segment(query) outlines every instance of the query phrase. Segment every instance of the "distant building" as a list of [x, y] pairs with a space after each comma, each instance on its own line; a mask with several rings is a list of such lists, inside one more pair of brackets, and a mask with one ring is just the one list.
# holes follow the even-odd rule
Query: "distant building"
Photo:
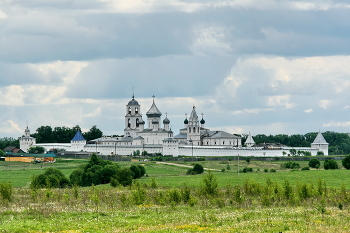
[[[154, 95], [152, 105], [146, 113], [147, 118], [145, 123], [142, 117], [140, 105], [133, 96], [126, 106], [124, 137], [103, 137], [88, 141], [85, 140], [80, 131], [78, 131], [70, 143], [46, 143], [36, 144], [35, 138], [31, 137], [28, 127], [25, 130], [25, 135], [20, 140], [21, 150], [26, 151], [32, 146], [43, 146], [46, 150], [55, 149], [63, 149], [67, 151], [95, 152], [104, 155], [131, 155], [138, 150], [141, 154], [144, 151], [154, 154], [158, 153], [163, 155], [176, 156], [182, 155], [187, 156], [234, 156], [238, 155], [245, 156], [281, 156], [289, 152], [291, 148], [283, 145], [256, 145], [250, 132], [245, 143], [246, 148], [242, 146], [242, 140], [241, 136], [222, 131], [214, 131], [205, 127], [205, 121], [202, 113], [202, 120], [199, 119], [194, 105], [189, 118], [184, 120], [184, 127], [179, 130], [179, 134], [174, 137], [167, 114], [162, 122], [162, 113], [155, 104]], [[324, 155], [328, 155], [328, 144], [324, 139], [320, 131], [311, 147], [294, 147], [294, 149], [305, 151], [309, 151], [312, 155], [316, 155], [318, 151], [323, 151]], [[145, 126], [147, 121], [147, 128]]]

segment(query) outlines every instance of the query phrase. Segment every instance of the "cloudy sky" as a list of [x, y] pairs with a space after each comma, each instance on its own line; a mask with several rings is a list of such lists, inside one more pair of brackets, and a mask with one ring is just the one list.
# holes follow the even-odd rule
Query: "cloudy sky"
[[141, 105], [141, 111], [144, 115], [152, 103], [152, 94], [163, 116], [167, 113], [175, 134], [182, 127], [185, 116], [195, 104], [198, 114], [204, 113], [207, 128], [235, 133], [270, 134], [300, 134], [319, 131], [350, 132], [350, 3], [346, 0], [218, 0], [202, 1], [158, 0], [0, 0], [0, 137], [20, 137], [28, 123], [32, 133], [42, 125], [71, 127], [79, 124], [84, 131], [95, 125], [107, 135], [122, 134], [124, 127], [125, 106], [134, 92], [135, 98]]

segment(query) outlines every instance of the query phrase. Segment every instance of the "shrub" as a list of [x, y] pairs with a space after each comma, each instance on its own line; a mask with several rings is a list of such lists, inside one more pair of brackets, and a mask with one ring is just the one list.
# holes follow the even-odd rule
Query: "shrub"
[[284, 163], [281, 164], [281, 168], [288, 169], [296, 169], [300, 168], [300, 164], [299, 163], [288, 161], [290, 162]]
[[3, 200], [11, 201], [12, 199], [13, 188], [11, 184], [8, 182], [2, 182], [4, 183], [0, 183], [0, 193], [2, 197]]
[[210, 171], [209, 172], [209, 173], [203, 177], [202, 183], [203, 183], [202, 189], [204, 194], [209, 195], [214, 195], [218, 194], [218, 185], [217, 180], [214, 174]]
[[310, 166], [308, 167], [317, 168], [317, 164], [319, 168], [320, 164], [320, 161], [316, 158], [312, 158], [309, 162], [308, 165]]
[[337, 162], [334, 160], [325, 160], [324, 164], [324, 168], [325, 170], [334, 169], [339, 169]]
[[348, 155], [342, 160], [342, 165], [345, 167], [343, 168], [350, 169], [350, 154]]
[[204, 172], [204, 169], [202, 165], [198, 164], [194, 164], [194, 167], [193, 168], [188, 170], [186, 174], [192, 174], [190, 175], [200, 174]]
[[266, 169], [265, 167], [264, 172], [267, 173], [268, 171], [267, 167]]
[[270, 172], [276, 173], [276, 170], [275, 169], [271, 169]]
[[132, 184], [133, 175], [132, 171], [128, 168], [122, 168], [117, 171], [116, 177], [119, 183], [124, 186], [128, 186]]
[[310, 170], [310, 168], [308, 167], [304, 167], [300, 170], [304, 171], [302, 170]]
[[248, 163], [249, 164], [251, 160], [248, 156], [246, 159], [247, 164]]
[[55, 168], [47, 168], [43, 174], [36, 175], [32, 177], [31, 187], [34, 188], [64, 188], [70, 185], [69, 181], [61, 171]]
[[253, 168], [249, 168], [245, 167], [244, 169], [243, 167], [243, 173], [252, 172], [253, 172]]

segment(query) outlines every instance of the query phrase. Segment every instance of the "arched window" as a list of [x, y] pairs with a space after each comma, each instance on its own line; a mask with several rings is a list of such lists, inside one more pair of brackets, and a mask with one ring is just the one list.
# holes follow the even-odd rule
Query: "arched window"
[[189, 133], [191, 133], [191, 128], [189, 128]]
[[138, 114], [138, 107], [135, 108], [135, 113]]
[[131, 107], [128, 108], [128, 113], [131, 114]]
[[139, 127], [139, 119], [137, 117], [136, 122], [136, 127]]
[[223, 146], [225, 142], [223, 140]]
[[197, 128], [193, 127], [193, 133], [196, 133], [196, 129]]
[[128, 127], [130, 127], [131, 126], [130, 121], [130, 119], [128, 119]]

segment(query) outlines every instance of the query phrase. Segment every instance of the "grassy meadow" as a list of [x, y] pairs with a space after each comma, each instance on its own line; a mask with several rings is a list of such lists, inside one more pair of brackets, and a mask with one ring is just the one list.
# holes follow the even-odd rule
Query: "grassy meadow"
[[[4, 195], [0, 198], [0, 232], [336, 232], [350, 232], [350, 172], [341, 167], [341, 161], [337, 161], [342, 169], [336, 170], [313, 169], [304, 171], [300, 169], [281, 169], [281, 164], [287, 161], [239, 161], [239, 167], [237, 161], [200, 161], [196, 162], [213, 171], [198, 175], [186, 175], [187, 167], [176, 166], [176, 164], [193, 166], [194, 162], [168, 162], [174, 164], [163, 164], [152, 161], [141, 162], [137, 161], [127, 162], [117, 162], [122, 166], [129, 166], [133, 164], [142, 164], [146, 170], [146, 176], [135, 181], [131, 187], [102, 185], [90, 187], [75, 187], [63, 189], [31, 189], [29, 186], [32, 175], [38, 174], [48, 167], [59, 168], [67, 177], [76, 168], [88, 160], [81, 160], [58, 159], [56, 163], [46, 164], [30, 164], [18, 162], [0, 162], [0, 183], [5, 184], [9, 181], [11, 194], [7, 199]], [[301, 168], [307, 166], [308, 161], [297, 161]], [[253, 172], [242, 173], [244, 167], [253, 168]], [[277, 172], [269, 172], [274, 168]]]

